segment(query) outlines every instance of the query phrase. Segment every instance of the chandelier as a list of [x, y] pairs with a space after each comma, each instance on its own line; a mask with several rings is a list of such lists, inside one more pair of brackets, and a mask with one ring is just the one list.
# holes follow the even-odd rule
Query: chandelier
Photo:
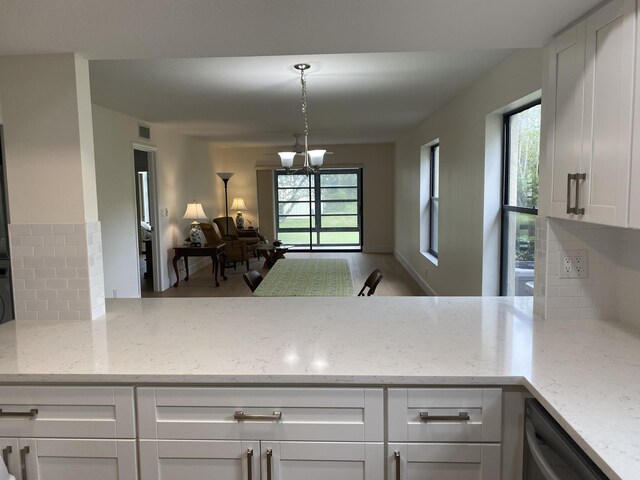
[[[304, 151], [300, 153], [294, 151], [278, 152], [281, 162], [287, 173], [293, 173], [301, 171], [306, 174], [316, 173], [322, 165], [324, 156], [326, 150], [319, 149], [313, 150], [308, 150], [308, 135], [309, 131], [307, 113], [308, 109], [307, 104], [307, 93], [306, 86], [305, 71], [310, 68], [310, 64], [297, 64], [293, 67], [300, 72], [301, 88], [302, 92], [301, 99], [301, 108], [303, 116], [303, 121]], [[292, 170], [295, 155], [304, 155], [303, 167], [299, 170]]]

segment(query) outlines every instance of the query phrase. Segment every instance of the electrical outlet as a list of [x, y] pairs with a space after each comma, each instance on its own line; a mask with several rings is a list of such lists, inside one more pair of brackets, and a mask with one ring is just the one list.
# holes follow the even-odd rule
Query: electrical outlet
[[572, 250], [570, 251], [561, 252], [559, 278], [588, 278], [588, 254], [587, 250]]

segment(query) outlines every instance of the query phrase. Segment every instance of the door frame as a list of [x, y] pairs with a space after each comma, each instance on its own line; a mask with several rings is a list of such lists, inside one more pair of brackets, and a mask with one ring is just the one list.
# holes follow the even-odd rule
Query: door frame
[[[158, 225], [159, 211], [157, 177], [157, 165], [156, 161], [158, 148], [154, 146], [133, 142], [131, 151], [133, 172], [134, 192], [137, 179], [135, 173], [135, 169], [134, 150], [140, 150], [148, 153], [148, 171], [150, 211], [150, 215], [152, 222], [152, 244], [153, 281], [153, 290], [157, 292], [162, 291], [160, 251], [160, 237]], [[139, 226], [136, 214], [136, 232], [138, 232]], [[138, 235], [136, 233], [135, 239], [137, 252]], [[141, 286], [139, 281], [139, 294], [141, 297]]]

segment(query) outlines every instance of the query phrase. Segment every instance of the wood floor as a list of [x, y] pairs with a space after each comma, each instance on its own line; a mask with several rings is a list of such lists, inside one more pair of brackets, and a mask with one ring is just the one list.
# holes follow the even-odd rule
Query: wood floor
[[[289, 252], [286, 258], [343, 258], [348, 259], [353, 279], [354, 288], [357, 293], [372, 270], [378, 268], [382, 270], [384, 277], [377, 289], [375, 295], [380, 296], [419, 296], [425, 294], [392, 254], [342, 253], [293, 253]], [[181, 281], [178, 288], [172, 287], [163, 292], [153, 292], [143, 286], [143, 297], [248, 297], [252, 295], [242, 276], [247, 267], [238, 264], [236, 270], [227, 267], [226, 273], [228, 281], [220, 281], [220, 287], [216, 288], [213, 283], [210, 266], [206, 267], [191, 275], [188, 282]], [[268, 270], [263, 270], [263, 260], [252, 258], [250, 262], [250, 268], [260, 271], [264, 277], [268, 274]]]

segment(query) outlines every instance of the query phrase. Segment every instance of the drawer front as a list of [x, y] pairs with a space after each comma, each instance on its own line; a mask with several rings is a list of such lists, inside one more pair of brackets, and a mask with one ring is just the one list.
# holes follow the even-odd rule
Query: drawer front
[[387, 454], [388, 474], [387, 479], [392, 480], [495, 480], [500, 478], [501, 466], [501, 450], [499, 444], [475, 444], [453, 443], [409, 444], [389, 443]]
[[501, 389], [472, 388], [470, 389], [388, 389], [388, 429], [390, 441], [405, 442], [501, 442]]
[[[381, 389], [250, 388], [154, 388], [142, 387], [137, 389], [139, 426], [140, 438], [154, 439], [233, 440], [383, 441], [383, 394]], [[256, 419], [255, 414], [263, 417]]]
[[132, 387], [53, 387], [1, 386], [0, 391], [0, 437], [101, 438], [135, 438], [134, 399]]

